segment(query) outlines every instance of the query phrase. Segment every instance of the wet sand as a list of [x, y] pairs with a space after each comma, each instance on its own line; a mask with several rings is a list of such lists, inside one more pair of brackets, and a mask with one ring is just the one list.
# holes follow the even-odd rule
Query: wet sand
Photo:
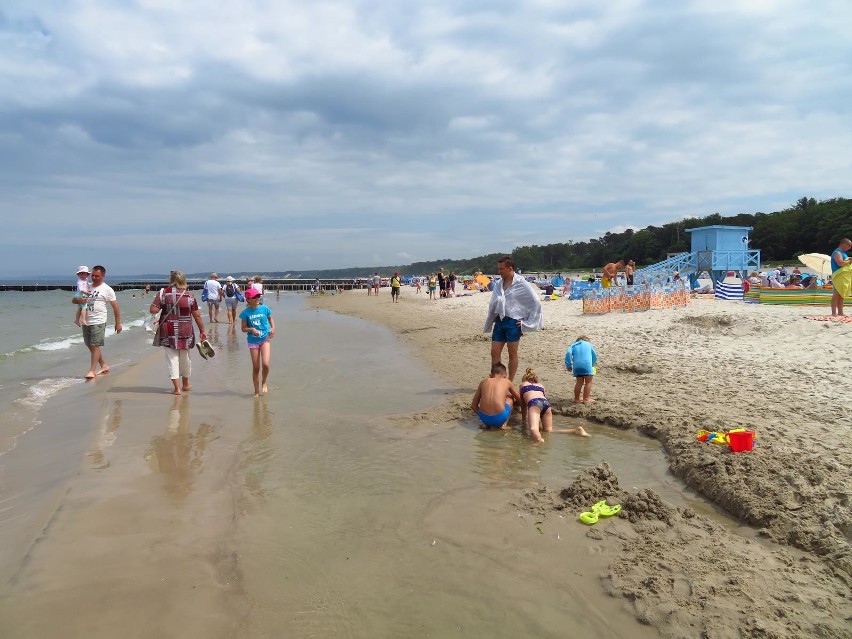
[[[589, 419], [593, 436], [606, 428], [632, 429], [656, 438], [667, 454], [673, 474], [751, 528], [743, 535], [685, 507], [673, 507], [651, 491], [622, 486], [607, 465], [551, 486], [519, 492], [510, 500], [520, 515], [539, 517], [546, 533], [570, 521], [572, 533], [581, 536], [578, 553], [605, 556], [604, 569], [584, 583], [624, 602], [642, 624], [667, 637], [696, 636], [852, 637], [852, 510], [852, 452], [845, 395], [852, 326], [803, 319], [826, 310], [752, 305], [699, 299], [686, 308], [637, 314], [582, 315], [580, 302], [557, 300], [544, 303], [545, 330], [522, 338], [519, 378], [526, 365], [535, 367], [559, 413]], [[490, 365], [489, 336], [482, 334], [489, 294], [478, 294], [433, 302], [405, 287], [400, 304], [391, 304], [388, 291], [376, 298], [359, 291], [314, 297], [314, 305], [384, 323], [410, 343], [434, 372], [460, 390], [438, 407], [413, 417], [413, 421], [438, 423], [468, 417], [470, 396]], [[565, 349], [580, 334], [589, 334], [600, 356], [592, 406], [573, 404], [573, 382], [562, 367]], [[727, 430], [738, 427], [757, 430], [757, 447], [750, 453], [733, 454], [725, 447], [695, 442], [697, 430]], [[573, 520], [576, 509], [606, 497], [625, 506], [618, 516], [587, 529]]]

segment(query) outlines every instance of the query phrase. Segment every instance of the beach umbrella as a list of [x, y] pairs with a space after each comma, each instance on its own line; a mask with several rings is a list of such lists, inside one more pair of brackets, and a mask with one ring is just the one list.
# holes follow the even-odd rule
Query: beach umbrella
[[476, 281], [484, 287], [487, 287], [490, 283], [491, 281], [489, 277], [484, 275], [479, 275], [476, 277]]
[[831, 256], [825, 254], [813, 253], [809, 253], [798, 256], [799, 261], [803, 263], [807, 267], [815, 271], [818, 275], [827, 276], [831, 274]]

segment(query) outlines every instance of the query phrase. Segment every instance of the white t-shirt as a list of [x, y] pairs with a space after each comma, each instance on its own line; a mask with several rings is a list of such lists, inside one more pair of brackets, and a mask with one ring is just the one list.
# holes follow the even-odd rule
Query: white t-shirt
[[107, 321], [107, 303], [112, 302], [117, 300], [114, 290], [108, 285], [102, 282], [102, 284], [90, 290], [90, 295], [87, 299], [87, 323], [90, 325], [105, 324]]
[[217, 301], [221, 298], [222, 285], [217, 281], [219, 280], [210, 279], [206, 281], [204, 286], [207, 291], [208, 295], [207, 297], [208, 301]]
[[77, 281], [77, 289], [76, 287], [77, 292], [86, 293], [90, 292], [90, 283], [87, 278], [79, 278]]

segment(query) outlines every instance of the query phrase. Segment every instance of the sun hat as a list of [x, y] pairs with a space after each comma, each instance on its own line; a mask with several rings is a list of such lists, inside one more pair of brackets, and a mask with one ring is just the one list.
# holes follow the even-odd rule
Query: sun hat
[[79, 266], [76, 272], [77, 274], [82, 273], [90, 274], [90, 271], [88, 267], [84, 265], [80, 265], [82, 266]]
[[246, 290], [244, 295], [248, 299], [252, 299], [260, 296], [261, 294], [258, 290], [253, 288], [250, 288]]
[[228, 282], [232, 282], [236, 279], [229, 275], [229, 276], [224, 279]]

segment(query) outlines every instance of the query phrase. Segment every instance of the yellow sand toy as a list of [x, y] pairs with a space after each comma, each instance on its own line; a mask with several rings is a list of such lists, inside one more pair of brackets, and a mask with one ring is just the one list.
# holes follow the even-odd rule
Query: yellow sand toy
[[605, 500], [602, 500], [593, 505], [590, 511], [581, 513], [578, 518], [581, 522], [587, 525], [592, 525], [596, 523], [600, 517], [610, 517], [615, 515], [622, 509], [621, 505], [617, 504], [613, 506], [609, 506]]

